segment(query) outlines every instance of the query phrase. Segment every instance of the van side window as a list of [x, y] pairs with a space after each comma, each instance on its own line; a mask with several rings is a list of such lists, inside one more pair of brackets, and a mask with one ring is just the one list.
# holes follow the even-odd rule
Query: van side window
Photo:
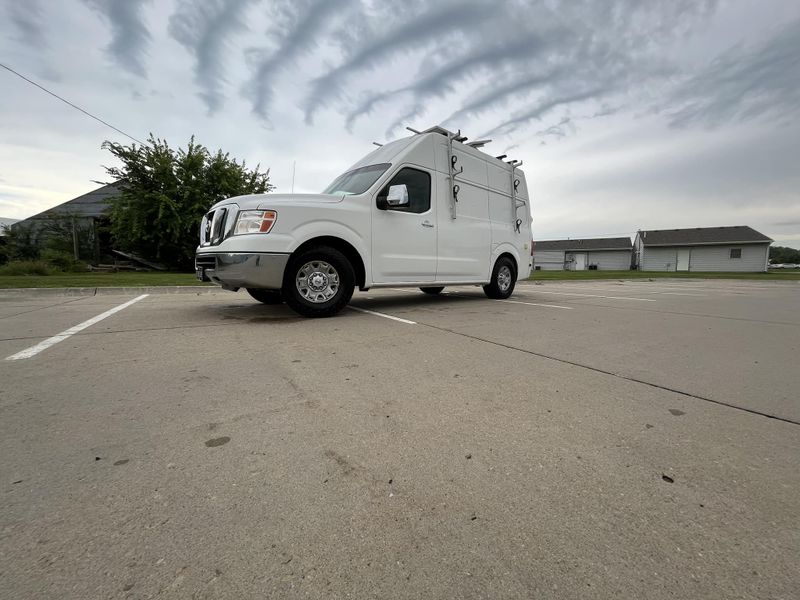
[[430, 209], [431, 187], [431, 176], [426, 172], [412, 168], [403, 168], [393, 177], [381, 191], [379, 196], [388, 196], [389, 186], [405, 184], [407, 187], [409, 198], [409, 205], [402, 207], [394, 207], [389, 209], [394, 211], [416, 213], [424, 213]]

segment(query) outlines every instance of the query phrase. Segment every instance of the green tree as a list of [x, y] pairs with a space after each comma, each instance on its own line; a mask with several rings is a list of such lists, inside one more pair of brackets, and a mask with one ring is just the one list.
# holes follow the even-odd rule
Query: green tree
[[795, 264], [800, 263], [800, 251], [789, 247], [771, 246], [770, 249], [769, 256], [770, 262], [779, 264], [784, 263], [791, 263]]
[[198, 242], [200, 221], [211, 205], [225, 198], [241, 195], [266, 193], [274, 188], [269, 182], [269, 170], [261, 172], [258, 165], [252, 170], [220, 150], [213, 154], [192, 137], [185, 149], [172, 150], [166, 141], [151, 135], [146, 145], [131, 144], [127, 146], [107, 141], [102, 146], [121, 162], [121, 166], [104, 168], [121, 189], [121, 197], [113, 206], [111, 214], [111, 231], [116, 248], [174, 268], [183, 269], [191, 267]]

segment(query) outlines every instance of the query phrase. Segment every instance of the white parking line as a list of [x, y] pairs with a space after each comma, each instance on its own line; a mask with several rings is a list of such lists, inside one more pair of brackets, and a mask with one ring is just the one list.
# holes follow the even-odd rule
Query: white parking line
[[659, 295], [672, 295], [676, 296], [697, 297], [707, 297], [707, 294], [698, 294], [678, 292], [663, 292], [654, 291], [650, 292], [642, 292], [647, 293]]
[[546, 304], [525, 302], [512, 300], [500, 300], [498, 301], [505, 302], [519, 304], [534, 306], [546, 307], [551, 308], [571, 310], [574, 308], [572, 307], [562, 306], [558, 305]]
[[[673, 295], [697, 297], [706, 297], [706, 294], [701, 294], [677, 292], [653, 291], [648, 287], [648, 289], [640, 289], [634, 290], [629, 288], [624, 291], [628, 292], [642, 294], [667, 295]], [[580, 290], [585, 290], [609, 292], [616, 292], [621, 291], [622, 286], [610, 286], [600, 287], [602, 286], [592, 287], [580, 285]], [[568, 288], [569, 289], [576, 289], [576, 287]]]
[[412, 325], [417, 324], [416, 322], [389, 315], [382, 313], [360, 308], [353, 306], [349, 306], [349, 308], [356, 311], [373, 315]]
[[14, 360], [27, 359], [68, 338], [73, 335], [110, 316], [147, 297], [150, 294], [143, 294], [131, 300], [111, 309], [43, 341], [36, 345], [19, 352], [6, 358], [5, 360]]
[[610, 296], [591, 294], [585, 294], [565, 292], [551, 292], [539, 290], [536, 290], [531, 293], [538, 294], [548, 294], [572, 296], [583, 297], [590, 297], [610, 299], [621, 300], [656, 302], [656, 300], [654, 299], [637, 298], [627, 297]]

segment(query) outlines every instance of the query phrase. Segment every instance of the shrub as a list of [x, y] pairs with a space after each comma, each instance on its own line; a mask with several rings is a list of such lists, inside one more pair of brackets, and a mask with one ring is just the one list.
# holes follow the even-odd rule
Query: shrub
[[77, 260], [69, 253], [51, 249], [46, 249], [41, 252], [41, 260], [47, 263], [52, 267], [60, 271], [71, 272], [81, 272], [87, 270], [87, 266], [84, 262]]
[[21, 261], [12, 261], [0, 268], [0, 275], [8, 275], [12, 276], [25, 275], [49, 275], [53, 272], [51, 268], [46, 262], [39, 260], [25, 260]]

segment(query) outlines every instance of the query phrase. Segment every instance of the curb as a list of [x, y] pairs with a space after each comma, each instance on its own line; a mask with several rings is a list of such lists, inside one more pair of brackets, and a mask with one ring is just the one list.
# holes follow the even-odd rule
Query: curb
[[132, 295], [149, 294], [153, 295], [164, 294], [194, 294], [213, 293], [222, 290], [217, 286], [144, 286], [140, 287], [95, 287], [73, 288], [16, 288], [0, 289], [0, 298], [27, 297], [50, 297], [55, 296], [78, 297], [85, 297], [115, 295]]

